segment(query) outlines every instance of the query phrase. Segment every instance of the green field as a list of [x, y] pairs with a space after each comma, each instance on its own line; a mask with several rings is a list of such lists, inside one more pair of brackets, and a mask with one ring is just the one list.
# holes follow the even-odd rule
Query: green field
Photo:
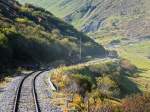
[[150, 41], [142, 41], [144, 42], [140, 42], [132, 45], [128, 45], [122, 46], [119, 48], [117, 50], [120, 56], [127, 59], [131, 61], [131, 63], [132, 63], [138, 67], [140, 71], [139, 72], [139, 77], [135, 78], [132, 79], [137, 82], [139, 87], [140, 87], [141, 90], [146, 91], [150, 91], [150, 83], [149, 85], [150, 79], [150, 59], [147, 58], [150, 56]]

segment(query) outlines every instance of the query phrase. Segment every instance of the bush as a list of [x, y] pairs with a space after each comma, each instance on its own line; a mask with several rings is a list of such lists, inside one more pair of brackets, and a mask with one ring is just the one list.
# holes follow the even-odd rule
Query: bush
[[7, 41], [8, 41], [6, 36], [4, 35], [5, 34], [0, 32], [0, 46], [6, 47]]
[[16, 22], [23, 23], [31, 23], [31, 21], [27, 18], [16, 18]]
[[74, 82], [77, 86], [77, 87], [72, 89], [76, 90], [76, 92], [77, 92], [82, 95], [83, 95], [87, 92], [85, 91], [90, 91], [92, 87], [92, 83], [93, 85], [91, 77], [80, 74], [72, 74], [74, 75], [70, 75], [71, 81]]
[[123, 112], [120, 107], [121, 106], [117, 105], [114, 104], [110, 101], [106, 100], [106, 101], [101, 102], [103, 101], [99, 101], [99, 102], [98, 104], [98, 100], [96, 104], [92, 105], [90, 105], [89, 110], [91, 112]]
[[89, 70], [91, 71], [93, 75], [99, 76], [103, 76], [101, 75], [109, 72], [109, 69], [107, 65], [102, 63], [97, 63], [99, 64], [94, 64], [89, 66]]
[[136, 94], [138, 95], [135, 95], [128, 97], [125, 99], [124, 98], [123, 105], [123, 107], [122, 105], [124, 112], [150, 112], [150, 94], [146, 94], [142, 95]]
[[112, 97], [110, 96], [116, 97], [120, 95], [120, 91], [119, 87], [115, 81], [113, 80], [108, 76], [103, 76], [105, 77], [101, 77], [97, 78], [97, 88], [100, 89], [100, 92], [105, 95], [108, 96], [109, 96]]
[[121, 73], [128, 76], [132, 76], [134, 73], [134, 76], [137, 71], [137, 67], [130, 63], [130, 61], [125, 59], [123, 59], [120, 61]]
[[27, 13], [31, 12], [31, 9], [25, 6], [21, 6], [19, 10], [21, 13]]

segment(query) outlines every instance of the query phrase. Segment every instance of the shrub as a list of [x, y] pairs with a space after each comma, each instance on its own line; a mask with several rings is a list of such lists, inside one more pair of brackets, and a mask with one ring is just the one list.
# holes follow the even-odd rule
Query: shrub
[[75, 92], [81, 93], [79, 94], [83, 95], [87, 92], [85, 91], [90, 91], [92, 86], [92, 81], [91, 77], [85, 75], [79, 74], [72, 74], [74, 75], [70, 75], [71, 81], [75, 83], [77, 86], [76, 87], [78, 88], [72, 88], [77, 91]]
[[0, 46], [4, 46], [2, 47], [6, 46], [7, 40], [6, 36], [2, 33], [0, 31]]
[[123, 59], [120, 61], [121, 73], [125, 75], [132, 76], [132, 74], [136, 75], [134, 73], [138, 72], [137, 71], [137, 67], [130, 63], [130, 61], [125, 59]]
[[84, 105], [83, 102], [83, 97], [77, 94], [74, 94], [73, 99], [73, 106], [78, 110], [82, 111], [84, 107], [82, 106]]
[[96, 64], [94, 64], [89, 66], [89, 70], [93, 73], [93, 76], [95, 73], [96, 76], [100, 76], [105, 73], [109, 72], [109, 69], [106, 64], [100, 63]]
[[102, 102], [100, 101], [98, 102], [97, 100], [97, 103], [93, 105], [90, 105], [89, 110], [91, 112], [123, 112], [120, 107], [119, 105], [115, 105], [110, 101], [106, 100]]
[[113, 40], [109, 43], [113, 44], [113, 45], [121, 43], [120, 42], [120, 40], [118, 39], [114, 40]]
[[16, 18], [16, 22], [23, 23], [31, 23], [31, 21], [27, 18]]
[[97, 88], [100, 89], [100, 92], [105, 95], [108, 96], [112, 96], [116, 97], [120, 95], [120, 92], [119, 87], [116, 82], [112, 80], [109, 76], [106, 76], [102, 77], [98, 77], [97, 80]]
[[123, 105], [123, 107], [122, 105], [124, 112], [150, 112], [150, 94], [141, 95], [137, 94], [139, 95], [134, 95], [126, 98], [125, 100], [124, 98]]
[[19, 10], [21, 13], [27, 13], [31, 12], [31, 9], [25, 6], [21, 6]]

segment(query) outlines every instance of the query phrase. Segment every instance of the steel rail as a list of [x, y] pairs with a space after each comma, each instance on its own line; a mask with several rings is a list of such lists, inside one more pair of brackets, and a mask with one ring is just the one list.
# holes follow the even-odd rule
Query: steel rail
[[[31, 73], [30, 73], [27, 75], [21, 80], [17, 89], [14, 101], [13, 112], [18, 112], [19, 104], [19, 102], [21, 94], [22, 87], [24, 82], [27, 78], [37, 72], [33, 72]], [[32, 85], [31, 85], [33, 90], [32, 91], [34, 101], [36, 112], [40, 112], [40, 107], [38, 102], [36, 90], [35, 84], [36, 78], [43, 72], [40, 72], [36, 74], [32, 80]]]
[[36, 84], [35, 86], [36, 80], [36, 79], [42, 72], [43, 74], [42, 70], [41, 72], [37, 74], [34, 78], [32, 82], [33, 89], [32, 93], [33, 91], [33, 96], [36, 109], [36, 112], [41, 112], [38, 100], [36, 89]]

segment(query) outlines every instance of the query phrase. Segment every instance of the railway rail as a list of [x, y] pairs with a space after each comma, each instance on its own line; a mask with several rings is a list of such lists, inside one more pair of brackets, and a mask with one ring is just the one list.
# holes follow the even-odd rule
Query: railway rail
[[15, 100], [14, 101], [13, 112], [40, 112], [40, 107], [38, 101], [36, 89], [35, 84], [36, 78], [43, 72], [41, 71], [39, 72], [33, 72], [25, 76], [20, 82], [20, 83], [16, 92]]

